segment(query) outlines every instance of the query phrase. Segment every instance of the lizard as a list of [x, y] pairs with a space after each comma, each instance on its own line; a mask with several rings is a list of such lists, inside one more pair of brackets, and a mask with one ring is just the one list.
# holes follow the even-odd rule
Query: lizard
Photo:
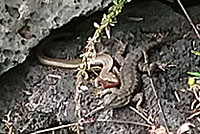
[[[140, 71], [147, 71], [148, 68], [149, 70], [148, 65], [146, 63], [142, 65], [140, 62], [145, 55], [147, 51], [159, 44], [161, 42], [156, 41], [152, 41], [148, 44], [146, 40], [145, 42], [142, 42], [142, 46], [140, 46], [127, 54], [125, 60], [124, 58], [123, 62], [119, 61], [122, 63], [120, 72], [118, 73], [120, 82], [120, 87], [113, 87], [105, 89], [102, 89], [99, 93], [102, 100], [103, 100], [99, 107], [95, 109], [86, 115], [85, 117], [92, 115], [97, 112], [104, 109], [110, 109], [120, 108], [127, 105], [128, 104], [132, 101], [137, 103], [136, 106], [137, 109], [141, 110], [140, 105], [143, 99], [143, 95], [140, 91], [141, 85], [141, 75]], [[146, 65], [147, 65], [147, 66], [143, 66]]]
[[151, 66], [160, 65], [159, 63], [155, 62], [149, 65], [147, 64], [140, 64], [140, 62], [145, 55], [147, 51], [151, 49], [157, 45], [166, 41], [152, 41], [148, 43], [147, 42], [143, 42], [142, 45], [132, 51], [133, 52], [128, 53], [121, 68], [120, 74], [120, 87], [118, 88], [110, 88], [103, 90], [101, 95], [103, 95], [103, 107], [106, 108], [119, 108], [124, 106], [128, 104], [132, 99], [134, 102], [138, 101], [137, 105], [135, 106], [139, 106], [139, 103], [141, 103], [143, 94], [141, 93], [139, 93], [139, 91], [141, 87], [141, 75], [140, 71], [145, 72], [143, 71], [147, 71], [147, 69], [152, 69]]
[[[151, 75], [151, 71], [154, 71], [155, 67], [159, 67], [160, 69], [164, 70], [165, 67], [169, 67], [168, 66], [169, 61], [167, 64], [163, 64], [156, 62], [149, 64], [148, 65], [147, 56], [146, 52], [158, 45], [167, 43], [168, 42], [172, 42], [182, 38], [183, 34], [179, 34], [174, 37], [173, 36], [163, 37], [154, 40], [149, 42], [148, 40], [142, 41], [142, 45], [127, 54], [125, 59], [121, 62], [121, 60], [118, 60], [122, 63], [121, 68], [121, 69], [118, 75], [119, 75], [120, 81], [120, 87], [118, 88], [108, 88], [101, 91], [100, 92], [101, 97], [103, 100], [103, 105], [101, 102], [100, 107], [99, 107], [95, 109], [86, 115], [85, 117], [92, 115], [98, 111], [105, 109], [112, 109], [124, 107], [132, 101], [137, 103], [136, 108], [143, 111], [140, 105], [143, 99], [143, 93], [140, 92], [141, 84], [141, 72], [150, 71], [150, 75]], [[142, 59], [144, 59], [144, 63], [141, 62]], [[120, 58], [122, 57], [118, 55]]]
[[[119, 84], [119, 80], [115, 74], [111, 72], [111, 70], [113, 66], [113, 58], [108, 54], [101, 52], [99, 53], [97, 53], [96, 57], [92, 62], [91, 60], [91, 65], [98, 66], [101, 64], [102, 66], [102, 68], [99, 75], [95, 80], [95, 86], [98, 86], [99, 81], [103, 86], [103, 87], [107, 88], [115, 86]], [[45, 56], [42, 52], [42, 49], [41, 49], [38, 55], [39, 62], [45, 65], [53, 66], [56, 67], [72, 69], [75, 69], [80, 67], [82, 63], [82, 59], [67, 60], [63, 59], [53, 58]], [[51, 42], [54, 41], [57, 36], [56, 36], [50, 40]]]
[[[111, 67], [112, 68], [113, 64], [113, 60], [111, 56], [107, 54], [97, 54], [96, 61], [93, 61], [93, 64], [99, 63], [103, 65], [103, 69], [101, 70], [99, 78], [103, 80], [105, 82], [110, 80], [111, 83], [108, 84], [108, 88], [103, 90], [102, 95], [106, 95], [103, 98], [103, 106], [107, 108], [119, 108], [124, 106], [128, 104], [131, 100], [131, 99], [136, 100], [134, 99], [141, 95], [141, 93], [137, 94], [140, 89], [141, 85], [141, 75], [139, 71], [146, 71], [147, 69], [141, 67], [139, 64], [145, 53], [156, 45], [170, 41], [170, 40], [166, 39], [164, 40], [147, 42], [147, 41], [137, 48], [132, 52], [128, 53], [121, 68], [120, 74], [119, 75], [119, 79], [110, 72]], [[43, 55], [39, 55], [38, 57], [40, 62], [43, 64], [53, 66], [65, 68], [78, 68], [81, 64], [81, 59], [73, 60], [66, 60], [51, 58], [47, 57]], [[118, 88], [111, 88], [109, 87], [114, 87], [120, 83], [120, 87]], [[112, 74], [112, 77], [108, 76], [108, 75]]]

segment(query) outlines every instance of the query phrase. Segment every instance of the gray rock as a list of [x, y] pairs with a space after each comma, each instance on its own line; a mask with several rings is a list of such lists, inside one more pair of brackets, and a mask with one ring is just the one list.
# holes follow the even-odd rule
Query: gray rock
[[55, 29], [60, 27], [69, 22], [72, 18], [85, 15], [88, 15], [88, 13], [92, 13], [99, 9], [107, 6], [112, 0], [33, 0], [35, 1], [29, 0], [1, 0], [0, 3], [0, 63], [0, 75], [2, 74], [11, 68], [23, 62], [29, 54], [30, 49], [37, 45], [41, 39], [49, 35], [51, 29]]

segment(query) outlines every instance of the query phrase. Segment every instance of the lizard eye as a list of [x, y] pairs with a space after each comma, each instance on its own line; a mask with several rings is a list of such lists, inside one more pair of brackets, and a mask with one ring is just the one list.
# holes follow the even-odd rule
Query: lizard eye
[[112, 75], [113, 78], [117, 78], [116, 75]]

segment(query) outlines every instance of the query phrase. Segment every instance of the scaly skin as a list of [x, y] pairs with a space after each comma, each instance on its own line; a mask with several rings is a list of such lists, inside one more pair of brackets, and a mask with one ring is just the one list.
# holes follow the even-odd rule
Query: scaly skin
[[[99, 75], [95, 81], [97, 86], [98, 82], [108, 82], [113, 83], [109, 85], [112, 87], [119, 83], [119, 80], [114, 73], [111, 72], [111, 68], [113, 67], [113, 58], [108, 54], [102, 53], [98, 53], [96, 57], [90, 64], [96, 66], [102, 65], [102, 67], [101, 71]], [[81, 59], [68, 60], [53, 58], [45, 56], [42, 51], [44, 48], [39, 51], [38, 58], [39, 60], [42, 64], [56, 67], [72, 69], [76, 69], [79, 68], [81, 64], [83, 64]], [[47, 44], [50, 43], [54, 43], [54, 41], [56, 46], [56, 41], [63, 36], [63, 38], [67, 35], [63, 34], [54, 36], [46, 42], [43, 43]]]
[[[111, 72], [110, 71], [113, 65], [113, 60], [111, 56], [107, 54], [103, 53], [99, 54], [97, 54], [96, 58], [91, 63], [91, 65], [94, 65], [99, 66], [97, 65], [102, 64], [103, 66], [99, 75], [98, 79], [95, 80], [98, 81], [105, 81], [115, 83], [113, 85], [116, 83], [119, 83], [119, 81], [115, 74], [114, 74]], [[75, 69], [81, 66], [81, 64], [83, 64], [81, 59], [69, 60], [59, 59], [55, 58], [51, 58], [43, 55], [39, 55], [38, 58], [39, 60], [42, 64], [56, 67], [72, 69], [75, 68]]]
[[138, 62], [142, 59], [143, 55], [143, 51], [147, 51], [158, 44], [160, 43], [154, 41], [152, 42], [143, 44], [132, 52], [128, 54], [126, 59], [125, 59], [124, 63], [120, 72], [120, 75], [121, 85], [119, 89], [117, 88], [113, 88], [107, 89], [104, 91], [103, 92], [105, 93], [104, 100], [104, 107], [111, 108], [117, 108], [122, 107], [128, 104], [130, 101], [136, 94], [140, 88], [141, 82], [141, 76], [138, 69]]

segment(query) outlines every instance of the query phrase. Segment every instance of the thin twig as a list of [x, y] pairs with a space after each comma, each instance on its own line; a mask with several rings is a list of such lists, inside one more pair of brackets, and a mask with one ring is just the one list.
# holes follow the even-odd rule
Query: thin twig
[[128, 107], [132, 110], [144, 119], [148, 124], [152, 125], [152, 122], [151, 122], [142, 114], [136, 109], [130, 106]]
[[[75, 109], [75, 115], [78, 119], [79, 121], [82, 117], [81, 116], [81, 103], [80, 105], [81, 101], [82, 93], [81, 88], [82, 80], [82, 76], [77, 74], [77, 79], [76, 83], [77, 87], [76, 85], [76, 90], [74, 99], [76, 104]], [[77, 126], [77, 134], [81, 134], [80, 133], [81, 130], [79, 129], [81, 124], [78, 122], [76, 126]]]
[[196, 116], [200, 115], [200, 111], [198, 111], [194, 113], [187, 118], [187, 119], [191, 119], [195, 117]]
[[[150, 76], [150, 82], [153, 90], [156, 98], [157, 100], [158, 106], [160, 110], [161, 115], [162, 115], [165, 127], [167, 131], [168, 134], [170, 132], [168, 127], [167, 124], [164, 114], [163, 110], [160, 103], [160, 99], [158, 97], [154, 84], [153, 80]], [[148, 71], [148, 75], [151, 76], [151, 73], [149, 69]]]
[[93, 110], [87, 114], [86, 113], [85, 118], [87, 118], [92, 115], [105, 108], [103, 105]]
[[5, 114], [6, 118], [7, 119], [2, 119], [2, 122], [4, 122], [6, 127], [8, 128], [8, 134], [12, 134], [13, 132], [13, 123], [11, 121], [11, 117], [10, 119], [12, 111], [10, 110], [6, 116]]
[[[99, 119], [95, 121], [98, 122], [107, 122], [114, 123], [129, 124], [137, 125], [141, 126], [150, 127], [150, 125], [143, 123], [136, 122], [130, 121], [115, 120], [107, 120], [103, 119]], [[71, 123], [72, 124], [63, 125], [59, 126], [46, 129], [33, 132], [34, 133], [29, 133], [32, 134], [38, 134], [47, 132], [51, 131], [55, 131], [55, 130], [71, 127], [76, 126], [80, 123]], [[92, 122], [90, 121], [83, 121], [85, 122], [80, 122], [83, 124], [88, 124]]]
[[97, 122], [107, 122], [116, 123], [129, 124], [137, 125], [141, 126], [150, 127], [150, 125], [143, 123], [136, 122], [130, 121], [114, 120], [108, 120], [102, 119], [98, 119]]
[[176, 98], [178, 102], [181, 102], [180, 98], [176, 90], [174, 93]]
[[177, 0], [177, 1], [179, 4], [184, 13], [188, 20], [190, 24], [194, 30], [199, 39], [200, 39], [200, 34], [199, 34], [197, 29], [191, 19], [187, 12], [182, 4], [180, 0]]
[[[66, 128], [74, 126], [78, 126], [79, 123], [70, 123], [72, 124], [63, 125], [59, 126], [46, 129], [33, 132], [34, 133], [29, 133], [32, 134], [38, 134], [46, 132], [53, 131], [60, 129]], [[86, 121], [82, 122], [82, 124], [86, 124], [91, 122], [89, 121]]]

